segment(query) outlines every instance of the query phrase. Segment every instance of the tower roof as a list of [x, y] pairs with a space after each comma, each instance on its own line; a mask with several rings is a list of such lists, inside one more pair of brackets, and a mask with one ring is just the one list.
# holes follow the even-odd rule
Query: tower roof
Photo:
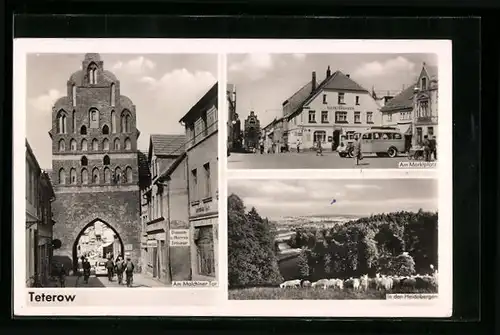
[[84, 60], [91, 62], [92, 61], [98, 62], [101, 61], [101, 58], [99, 53], [86, 53], [84, 57]]

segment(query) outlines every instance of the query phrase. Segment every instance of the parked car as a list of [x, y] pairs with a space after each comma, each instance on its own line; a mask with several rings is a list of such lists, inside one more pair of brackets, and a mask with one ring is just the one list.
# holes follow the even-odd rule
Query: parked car
[[100, 260], [95, 263], [95, 275], [98, 276], [107, 275], [106, 262], [106, 260]]

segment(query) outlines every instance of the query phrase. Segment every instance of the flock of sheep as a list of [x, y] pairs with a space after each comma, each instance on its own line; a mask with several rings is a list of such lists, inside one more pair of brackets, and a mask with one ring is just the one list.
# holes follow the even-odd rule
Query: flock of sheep
[[377, 274], [374, 278], [369, 278], [368, 275], [364, 275], [359, 278], [337, 279], [321, 279], [315, 282], [311, 282], [307, 280], [301, 280], [299, 279], [286, 281], [280, 284], [280, 288], [305, 287], [328, 289], [327, 288], [338, 290], [350, 289], [354, 291], [367, 291], [369, 288], [372, 289], [388, 291], [402, 289], [428, 289], [432, 288], [436, 289], [438, 285], [438, 273], [431, 264], [432, 274], [428, 275], [396, 276], [389, 276]]

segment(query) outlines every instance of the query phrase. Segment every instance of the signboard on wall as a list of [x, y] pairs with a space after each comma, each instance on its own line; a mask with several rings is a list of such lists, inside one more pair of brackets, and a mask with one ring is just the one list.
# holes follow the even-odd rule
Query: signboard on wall
[[131, 244], [125, 244], [124, 247], [124, 251], [132, 251], [133, 249], [133, 245]]
[[190, 246], [190, 230], [188, 229], [171, 229], [170, 232], [170, 246], [174, 247], [185, 246]]
[[147, 243], [147, 247], [157, 247], [157, 240], [148, 240]]

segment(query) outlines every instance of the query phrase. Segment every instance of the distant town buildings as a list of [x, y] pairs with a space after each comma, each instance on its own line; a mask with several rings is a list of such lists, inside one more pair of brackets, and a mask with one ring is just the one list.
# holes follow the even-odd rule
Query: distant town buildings
[[41, 169], [35, 156], [27, 140], [25, 144], [26, 152], [26, 228], [26, 242], [25, 246], [26, 256], [26, 280], [27, 286], [31, 286], [39, 284], [43, 285], [47, 285], [51, 272], [51, 264], [53, 253], [53, 229], [55, 222], [52, 215], [52, 203], [55, 199], [55, 194], [50, 179], [49, 174]]

